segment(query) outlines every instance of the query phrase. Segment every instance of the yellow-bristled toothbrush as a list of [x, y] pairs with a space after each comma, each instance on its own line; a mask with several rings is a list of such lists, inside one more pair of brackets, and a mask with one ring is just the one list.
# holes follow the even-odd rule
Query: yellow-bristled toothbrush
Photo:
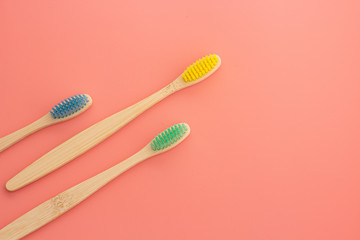
[[78, 94], [80, 95], [75, 95], [62, 101], [56, 105], [44, 116], [32, 123], [4, 137], [0, 138], [0, 152], [8, 148], [22, 139], [39, 130], [45, 127], [61, 122], [71, 119], [87, 110], [92, 104], [92, 100], [90, 96], [86, 94]]
[[0, 230], [0, 239], [7, 240], [19, 239], [27, 235], [43, 226], [49, 222], [55, 219], [75, 206], [97, 191], [99, 189], [118, 176], [122, 173], [139, 163], [149, 158], [169, 150], [181, 143], [190, 133], [190, 127], [184, 123], [180, 123], [169, 128], [159, 134], [148, 144], [138, 152], [129, 158], [116, 165], [93, 177], [69, 189], [46, 201], [20, 217]]
[[219, 56], [212, 54], [200, 59], [191, 65], [176, 79], [168, 85], [157, 92], [135, 104], [97, 123], [76, 135], [53, 149], [24, 169], [6, 183], [7, 190], [14, 191], [25, 186], [57, 169], [98, 144], [113, 134], [139, 115], [152, 106], [173, 93], [200, 82], [208, 77], [216, 71], [221, 66], [221, 60]]

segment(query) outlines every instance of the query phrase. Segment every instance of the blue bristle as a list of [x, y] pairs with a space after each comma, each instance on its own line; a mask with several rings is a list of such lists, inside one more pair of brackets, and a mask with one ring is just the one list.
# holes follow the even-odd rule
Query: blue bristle
[[57, 107], [54, 108], [53, 106], [52, 111], [49, 112], [53, 114], [52, 115], [55, 119], [59, 117], [59, 114], [56, 108]]
[[74, 103], [76, 103], [76, 98], [73, 97], [75, 96], [71, 97], [70, 101], [75, 112], [79, 110], [80, 109], [76, 106], [78, 105]]
[[56, 116], [53, 111], [50, 111], [51, 114], [53, 118], [56, 118]]
[[55, 119], [58, 119], [67, 117], [77, 112], [83, 108], [89, 101], [86, 95], [82, 94], [83, 95], [78, 94], [80, 95], [75, 95], [62, 101], [53, 107], [51, 111], [50, 112], [51, 116]]

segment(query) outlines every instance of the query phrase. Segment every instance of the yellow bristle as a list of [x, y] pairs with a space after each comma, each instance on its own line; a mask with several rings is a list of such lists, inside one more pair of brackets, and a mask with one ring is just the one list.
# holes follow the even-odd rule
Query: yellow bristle
[[187, 83], [188, 79], [185, 72], [182, 74], [183, 79], [184, 79]]
[[183, 79], [187, 82], [196, 80], [204, 76], [216, 66], [218, 62], [218, 57], [214, 54], [210, 55], [208, 55], [198, 60], [191, 65], [186, 69], [182, 75]]
[[195, 74], [195, 75], [197, 78], [201, 76], [200, 75], [198, 71], [195, 66], [193, 66], [193, 70]]
[[195, 63], [192, 65], [194, 71], [196, 72], [196, 76], [199, 77], [201, 76], [201, 73], [197, 67]]
[[205, 66], [204, 60], [205, 59], [201, 59], [200, 62], [200, 64], [203, 68], [206, 74], [208, 71], [206, 64]]
[[209, 70], [212, 68], [206, 58], [205, 57], [205, 61], [204, 62]]
[[194, 66], [192, 66], [192, 71], [196, 78], [199, 78], [199, 75]]
[[212, 56], [212, 59], [216, 65], [217, 61], [218, 63], [218, 59], [214, 53]]
[[195, 80], [196, 78], [191, 70], [190, 66], [189, 68], [188, 66], [188, 71], [191, 77], [191, 80]]
[[201, 78], [203, 75], [201, 71], [195, 62], [193, 65], [195, 69]]
[[212, 68], [216, 65], [212, 63], [214, 62], [211, 61], [211, 56], [206, 56], [207, 60], [207, 61], [211, 67]]
[[188, 72], [187, 70], [186, 73], [185, 73], [187, 77], [187, 81], [191, 81], [191, 77], [189, 73]]
[[216, 57], [215, 57], [211, 55], [211, 60], [214, 65], [216, 65], [217, 61], [216, 63]]
[[197, 66], [200, 70], [203, 75], [205, 74], [205, 72], [202, 66], [201, 65], [199, 60], [197, 60], [196, 63]]

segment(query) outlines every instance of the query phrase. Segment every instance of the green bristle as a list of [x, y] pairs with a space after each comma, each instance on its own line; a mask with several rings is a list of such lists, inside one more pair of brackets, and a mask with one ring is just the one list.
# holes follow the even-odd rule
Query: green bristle
[[151, 143], [151, 146], [154, 151], [161, 150], [162, 150], [170, 146], [176, 142], [183, 137], [183, 136], [187, 131], [188, 130], [185, 124], [181, 123], [182, 124], [177, 124], [173, 126], [172, 126], [156, 136]]

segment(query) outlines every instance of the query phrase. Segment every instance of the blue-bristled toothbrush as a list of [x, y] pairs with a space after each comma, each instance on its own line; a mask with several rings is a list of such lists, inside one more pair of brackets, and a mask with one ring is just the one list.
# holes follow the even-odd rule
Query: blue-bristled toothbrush
[[116, 165], [93, 177], [69, 189], [46, 201], [20, 217], [0, 230], [0, 239], [7, 240], [19, 239], [27, 235], [55, 219], [75, 206], [87, 198], [122, 173], [139, 163], [149, 158], [172, 149], [184, 140], [190, 134], [190, 128], [186, 123], [181, 123], [173, 126], [160, 133], [154, 139], [138, 152], [132, 156]]
[[4, 137], [0, 138], [0, 152], [1, 152], [16, 143], [22, 139], [43, 128], [51, 125], [71, 119], [80, 114], [89, 108], [92, 104], [92, 100], [90, 96], [86, 94], [82, 94], [73, 96], [62, 101], [53, 107], [51, 111], [44, 116], [32, 123], [23, 128], [16, 131]]

